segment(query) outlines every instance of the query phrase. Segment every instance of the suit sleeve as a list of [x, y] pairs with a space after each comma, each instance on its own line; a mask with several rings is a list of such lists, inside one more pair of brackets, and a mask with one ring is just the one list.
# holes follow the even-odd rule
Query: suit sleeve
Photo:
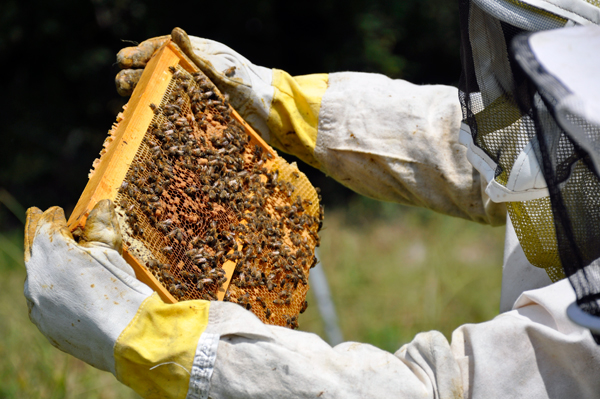
[[[451, 344], [439, 331], [421, 333], [393, 354], [367, 344], [348, 342], [332, 347], [313, 334], [263, 324], [255, 316], [238, 305], [220, 302], [211, 304], [208, 327], [203, 335], [217, 337], [216, 356], [205, 364], [206, 378], [202, 397], [219, 398], [448, 398], [545, 398], [562, 397], [595, 398], [600, 390], [600, 350], [587, 330], [571, 323], [566, 317], [566, 308], [575, 298], [573, 290], [566, 279], [543, 288], [525, 292], [517, 302], [514, 309], [487, 322], [460, 326], [453, 332]], [[190, 386], [196, 377], [193, 371]]]
[[461, 112], [457, 89], [449, 86], [433, 85], [415, 85], [402, 80], [394, 80], [378, 74], [344, 72], [329, 74], [328, 87], [322, 98], [314, 156], [323, 171], [352, 190], [375, 199], [428, 208], [441, 213], [493, 225], [505, 224], [506, 211], [504, 205], [491, 202], [485, 193], [481, 176], [466, 159], [466, 150], [458, 141]]

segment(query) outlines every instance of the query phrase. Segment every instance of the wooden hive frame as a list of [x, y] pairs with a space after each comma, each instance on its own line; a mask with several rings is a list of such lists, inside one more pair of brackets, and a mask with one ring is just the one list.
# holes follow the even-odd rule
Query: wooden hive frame
[[[118, 195], [121, 186], [155, 115], [150, 104], [160, 104], [173, 77], [172, 68], [178, 66], [191, 74], [199, 73], [198, 68], [180, 49], [176, 44], [168, 40], [154, 55], [148, 63], [123, 113], [119, 115], [108, 139], [100, 159], [96, 161], [88, 182], [68, 221], [68, 225], [71, 231], [84, 227], [87, 216], [97, 202], [103, 199], [109, 199], [114, 202]], [[285, 162], [276, 153], [240, 116], [235, 110], [231, 109], [231, 117], [241, 124], [248, 134], [252, 146], [256, 145], [273, 157], [268, 163], [267, 168], [276, 167], [279, 173], [293, 179], [302, 192], [302, 198], [310, 198], [310, 212], [315, 215], [320, 214], [317, 194], [304, 175], [298, 172], [296, 167]], [[136, 277], [156, 291], [165, 302], [174, 303], [178, 301], [157, 279], [132, 252], [124, 240], [123, 256], [135, 271]], [[222, 266], [226, 273], [227, 280], [216, 296], [222, 301], [236, 267], [236, 262], [227, 259]], [[283, 324], [280, 319], [277, 324]]]

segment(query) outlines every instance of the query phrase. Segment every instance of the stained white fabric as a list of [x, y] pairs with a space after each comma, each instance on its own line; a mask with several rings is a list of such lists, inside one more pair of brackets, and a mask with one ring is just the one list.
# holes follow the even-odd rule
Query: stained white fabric
[[[454, 361], [447, 342], [440, 333], [431, 333], [432, 338], [423, 340], [422, 347], [426, 349], [419, 355], [423, 363], [431, 362], [442, 365], [448, 370], [438, 381], [432, 381], [428, 375], [428, 368], [424, 369], [410, 361], [405, 363], [400, 357], [366, 344], [348, 342], [332, 348], [315, 334], [304, 333], [277, 326], [266, 326], [250, 313], [239, 306], [226, 303], [214, 303], [210, 310], [227, 315], [226, 320], [212, 325], [212, 331], [220, 333], [221, 337], [211, 383], [210, 398], [378, 398], [394, 396], [401, 397], [401, 392], [412, 398], [430, 397], [455, 398], [454, 392], [461, 391], [461, 378], [459, 369]], [[429, 345], [431, 340], [446, 349], [439, 352]]]
[[572, 323], [566, 316], [566, 308], [576, 297], [567, 279], [549, 286], [524, 293], [515, 304], [514, 310], [503, 314], [488, 322], [474, 325], [465, 325], [455, 331], [452, 338], [454, 353], [463, 353], [470, 359], [469, 372], [469, 397], [476, 398], [596, 398], [600, 389], [600, 379], [596, 378], [600, 370], [600, 350], [593, 340], [589, 331]]
[[[377, 199], [424, 207], [447, 214], [494, 225], [503, 224], [507, 218], [504, 205], [491, 201], [486, 192], [490, 185], [471, 164], [475, 162], [477, 153], [464, 147], [465, 138], [470, 139], [470, 134], [462, 134], [463, 144], [459, 143], [461, 117], [457, 89], [445, 86], [419, 86], [398, 80], [393, 80], [381, 75], [345, 72], [330, 75], [329, 86], [322, 100], [319, 128], [315, 156], [327, 173], [353, 190]], [[509, 311], [521, 292], [542, 287], [551, 283], [544, 270], [533, 266], [527, 261], [513, 228], [510, 224], [507, 228], [501, 301], [501, 311]]]
[[576, 298], [568, 281], [564, 280], [546, 287], [524, 293], [516, 303], [515, 308], [485, 323], [464, 325], [454, 330], [451, 345], [441, 333], [434, 331], [418, 334], [412, 342], [403, 346], [394, 355], [367, 344], [347, 342], [332, 348], [315, 335], [263, 324], [249, 312], [238, 306], [226, 303], [213, 303], [210, 309], [218, 314], [210, 325], [211, 332], [221, 336], [209, 396], [214, 399], [227, 398], [464, 398], [596, 398], [600, 389], [600, 351], [587, 330], [573, 324], [566, 318], [566, 307]]
[[[489, 157], [489, 155], [479, 147], [474, 144], [470, 127], [466, 123], [462, 122], [459, 134], [459, 143], [463, 145], [467, 148], [466, 156], [469, 162], [480, 174], [485, 186], [486, 193], [489, 193], [488, 186], [493, 183], [497, 163]], [[498, 202], [495, 197], [495, 202]]]
[[549, 195], [546, 182], [536, 156], [532, 139], [519, 154], [511, 170], [506, 186], [506, 188], [512, 192], [537, 192], [538, 198], [545, 197]]
[[496, 162], [490, 158], [488, 154], [479, 147], [474, 144], [470, 127], [466, 124], [462, 122], [459, 134], [459, 142], [467, 148], [466, 158], [470, 163], [481, 175], [482, 182], [485, 186], [485, 193], [491, 201], [496, 203], [526, 201], [549, 196], [548, 189], [540, 167], [533, 149], [532, 142], [528, 143], [518, 156], [511, 170], [507, 184], [503, 185], [497, 182], [494, 177], [497, 166]]
[[[600, 65], [600, 26], [589, 26], [535, 33], [529, 39], [530, 47], [537, 60], [549, 74], [553, 76], [572, 93], [569, 97], [560, 99], [561, 104], [557, 105], [558, 109], [568, 108], [567, 116], [575, 112], [582, 118], [600, 126], [600, 79], [590, 79], [597, 71]], [[572, 122], [565, 118], [568, 127]], [[569, 106], [576, 103], [575, 107]]]
[[30, 319], [55, 347], [87, 362], [97, 368], [115, 373], [115, 364], [113, 350], [116, 340], [135, 315], [140, 305], [153, 291], [147, 286], [136, 279], [131, 268], [117, 251], [101, 244], [88, 243], [87, 247], [80, 246], [70, 237], [61, 232], [61, 228], [67, 229], [63, 218], [62, 223], [46, 223], [40, 226], [35, 235], [30, 258], [26, 261], [27, 271], [24, 293], [27, 299], [30, 313]]
[[458, 142], [460, 125], [462, 116], [456, 88], [438, 85], [418, 86], [402, 80], [395, 80], [376, 74], [346, 72], [329, 74], [329, 88], [323, 96], [319, 118], [318, 136], [314, 154], [324, 170], [335, 179], [357, 192], [376, 199], [423, 207], [447, 214], [494, 225], [504, 224], [506, 211], [504, 205], [490, 203], [482, 191], [480, 174], [466, 160], [466, 149]]
[[[244, 309], [228, 303], [213, 303], [207, 331], [220, 337], [210, 390], [210, 398], [280, 398], [284, 397], [363, 398], [399, 397], [404, 398], [505, 398], [596, 397], [600, 387], [600, 352], [588, 331], [570, 322], [566, 316], [566, 307], [576, 298], [567, 280], [552, 285], [544, 270], [531, 266], [525, 257], [509, 220], [507, 230], [501, 315], [486, 323], [460, 326], [454, 333], [451, 345], [439, 332], [423, 332], [393, 355], [369, 345], [349, 342], [332, 348], [315, 335], [265, 325]], [[469, 219], [490, 223], [504, 217], [503, 205], [490, 203], [483, 190], [485, 185], [468, 162], [464, 147], [458, 145], [458, 99], [450, 95], [455, 89], [436, 86], [417, 86], [371, 74], [343, 73], [332, 75], [322, 103], [316, 156], [326, 171], [356, 191], [381, 199], [422, 206]]]
[[189, 387], [186, 399], [207, 399], [214, 365], [219, 341], [220, 335], [204, 332], [201, 336], [198, 342], [191, 371]]
[[[268, 142], [270, 138], [270, 131], [266, 125], [274, 94], [274, 88], [271, 84], [273, 77], [272, 69], [255, 65], [247, 59], [224, 44], [208, 39], [189, 36], [193, 51], [197, 56], [206, 61], [208, 66], [217, 72], [214, 83], [222, 90], [230, 95], [230, 102], [233, 106], [253, 128], [259, 132], [262, 138]], [[235, 66], [235, 74], [230, 77], [226, 76], [223, 71]]]

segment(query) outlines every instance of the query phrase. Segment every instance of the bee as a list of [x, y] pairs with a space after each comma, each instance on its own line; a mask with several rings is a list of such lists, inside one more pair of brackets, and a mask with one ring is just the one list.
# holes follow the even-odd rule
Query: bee
[[215, 281], [209, 278], [204, 278], [199, 281], [198, 282], [196, 286], [198, 290], [202, 291], [204, 289], [205, 285], [213, 284], [214, 282]]
[[189, 284], [181, 282], [180, 288], [182, 291], [182, 293], [187, 293], [191, 288]]
[[154, 195], [147, 198], [148, 202], [155, 203], [159, 201], [159, 200], [158, 196]]
[[197, 255], [193, 258], [192, 262], [197, 266], [204, 267], [202, 266], [208, 262], [208, 259], [199, 255]]
[[298, 327], [297, 316], [292, 316], [290, 320], [290, 327], [293, 329], [297, 329]]
[[169, 230], [170, 225], [171, 227], [172, 221], [171, 219], [167, 219], [157, 223], [157, 227], [162, 231], [166, 234]]
[[157, 270], [159, 267], [159, 262], [154, 259], [152, 259], [147, 262], [147, 267], [152, 270]]
[[198, 249], [194, 248], [184, 253], [190, 258], [194, 258], [194, 256], [198, 253]]
[[257, 296], [256, 299], [257, 303], [258, 301], [260, 305], [264, 308], [266, 308], [266, 304], [264, 300], [261, 297]]
[[137, 198], [140, 192], [135, 186], [129, 185], [126, 191], [128, 195], [132, 198]]
[[186, 187], [184, 191], [185, 193], [189, 195], [193, 195], [197, 192], [200, 191], [196, 186], [192, 185], [193, 186]]
[[125, 214], [133, 221], [137, 221], [137, 215], [134, 210], [135, 209], [135, 205], [131, 205], [126, 209]]
[[174, 177], [173, 172], [170, 170], [165, 169], [165, 170], [162, 171], [162, 175], [167, 179], [164, 181], [166, 185], [170, 183], [170, 179], [173, 179]]
[[134, 234], [142, 236], [144, 233], [144, 229], [137, 224], [135, 224], [132, 226], [133, 232]]
[[291, 294], [287, 291], [285, 290], [283, 290], [279, 292], [278, 297], [281, 298], [286, 298], [290, 296]]
[[167, 282], [174, 282], [174, 276], [169, 272], [165, 270], [164, 269], [161, 273], [163, 280]]
[[180, 155], [184, 152], [180, 151], [180, 146], [172, 146], [168, 148], [168, 153], [171, 155]]
[[268, 320], [270, 318], [271, 314], [271, 310], [268, 308], [267, 307], [265, 314], [266, 319]]
[[223, 74], [228, 77], [233, 77], [235, 75], [236, 67], [237, 66], [233, 66], [223, 71]]
[[308, 306], [308, 302], [305, 300], [302, 304], [302, 306], [299, 312], [301, 314], [305, 312]]
[[201, 244], [202, 244], [202, 240], [197, 235], [190, 240], [190, 244], [195, 247], [196, 247]]
[[171, 267], [172, 266], [168, 263], [163, 263], [165, 264], [160, 264], [160, 266], [159, 266], [161, 270], [166, 271], [170, 271]]
[[120, 187], [119, 192], [124, 193], [126, 192], [129, 185], [129, 182], [127, 181], [123, 181]]

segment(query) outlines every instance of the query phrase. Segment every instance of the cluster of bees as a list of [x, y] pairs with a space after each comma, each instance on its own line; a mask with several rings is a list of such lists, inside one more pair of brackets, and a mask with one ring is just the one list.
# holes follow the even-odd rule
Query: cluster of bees
[[275, 323], [297, 328], [297, 313], [306, 310], [305, 298], [308, 270], [316, 264], [314, 248], [320, 244], [318, 234], [322, 221], [322, 207], [315, 214], [313, 203], [297, 195], [295, 186], [289, 181], [299, 177], [295, 171], [290, 179], [283, 179], [273, 162], [273, 156], [250, 139], [243, 126], [232, 117], [227, 98], [220, 95], [213, 84], [202, 74], [190, 74], [179, 68], [171, 67], [172, 81], [160, 105], [150, 104], [155, 116], [145, 136], [144, 141], [121, 186], [117, 198], [121, 214], [127, 223], [126, 240], [140, 240], [154, 255], [145, 261], [146, 266], [177, 300], [196, 299], [214, 300], [228, 278], [222, 264], [230, 260], [236, 264], [225, 300], [237, 303], [269, 322], [273, 314], [280, 318]]

